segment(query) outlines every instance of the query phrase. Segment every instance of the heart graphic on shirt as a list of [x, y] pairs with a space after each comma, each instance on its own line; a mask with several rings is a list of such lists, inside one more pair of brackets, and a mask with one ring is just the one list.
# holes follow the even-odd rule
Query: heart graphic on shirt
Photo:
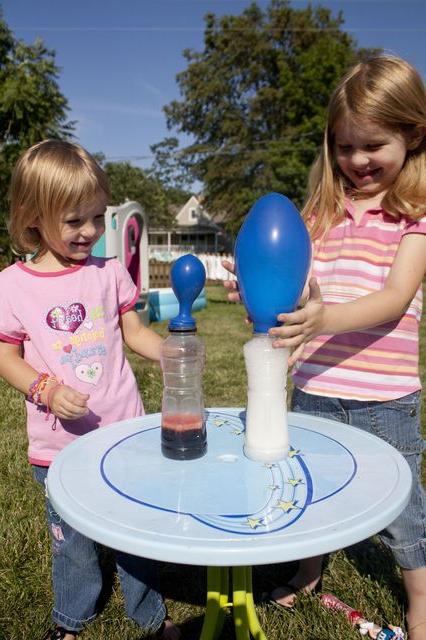
[[89, 330], [91, 330], [93, 327], [93, 322], [91, 321], [86, 321], [83, 326]]
[[65, 353], [70, 353], [72, 349], [72, 345], [70, 344], [68, 344], [63, 347], [63, 351], [67, 352]]
[[83, 382], [90, 384], [96, 385], [101, 377], [103, 370], [102, 364], [99, 362], [95, 362], [89, 365], [85, 364], [79, 365], [75, 368], [75, 374], [78, 379]]
[[74, 333], [83, 322], [86, 316], [86, 311], [84, 307], [81, 303], [74, 303], [66, 308], [60, 306], [56, 306], [49, 311], [46, 317], [46, 321], [51, 328], [56, 330], [70, 332]]

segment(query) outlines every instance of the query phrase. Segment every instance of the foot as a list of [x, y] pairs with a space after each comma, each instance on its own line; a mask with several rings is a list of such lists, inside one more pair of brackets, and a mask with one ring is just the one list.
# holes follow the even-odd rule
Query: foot
[[75, 640], [78, 635], [68, 631], [60, 626], [56, 626], [55, 628], [50, 630], [43, 636], [43, 640]]
[[285, 608], [293, 608], [295, 604], [298, 592], [302, 592], [307, 594], [314, 593], [320, 581], [320, 576], [311, 581], [307, 582], [303, 580], [299, 583], [296, 575], [290, 582], [275, 589], [270, 594], [270, 599], [274, 601], [277, 604]]
[[308, 593], [315, 593], [320, 584], [322, 564], [323, 560], [322, 556], [308, 558], [300, 561], [298, 571], [287, 584], [273, 590], [270, 594], [270, 599], [284, 608], [292, 608], [295, 604], [298, 592]]
[[181, 632], [179, 628], [175, 625], [171, 619], [167, 617], [162, 624], [160, 628], [157, 632], [155, 637], [159, 640], [180, 640], [181, 636]]

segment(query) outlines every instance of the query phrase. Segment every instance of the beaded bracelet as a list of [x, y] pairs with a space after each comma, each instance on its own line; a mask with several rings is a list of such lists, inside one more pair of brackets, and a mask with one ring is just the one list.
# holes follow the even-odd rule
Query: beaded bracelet
[[40, 373], [30, 386], [27, 398], [29, 400], [40, 406], [45, 406], [41, 399], [41, 396], [46, 387], [49, 382], [53, 381], [58, 382], [55, 376], [51, 376], [47, 373]]

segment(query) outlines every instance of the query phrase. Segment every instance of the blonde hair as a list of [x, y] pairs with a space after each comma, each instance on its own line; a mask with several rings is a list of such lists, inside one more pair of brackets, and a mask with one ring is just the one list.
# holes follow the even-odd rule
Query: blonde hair
[[48, 240], [58, 239], [59, 235], [60, 214], [66, 211], [70, 211], [84, 203], [89, 202], [102, 193], [109, 198], [109, 189], [107, 176], [90, 154], [78, 144], [57, 140], [44, 140], [25, 151], [19, 159], [13, 171], [10, 189], [10, 207], [9, 230], [13, 246], [18, 253], [32, 253], [37, 251], [42, 253], [45, 249], [40, 229]]
[[415, 220], [423, 215], [426, 209], [426, 94], [423, 82], [417, 71], [405, 61], [397, 57], [380, 54], [354, 66], [343, 78], [333, 93], [328, 106], [327, 120], [322, 149], [311, 170], [308, 187], [309, 195], [303, 210], [303, 216], [311, 227], [312, 238], [322, 237], [344, 217], [344, 202], [345, 192], [350, 186], [334, 159], [334, 128], [340, 119], [350, 117], [361, 123], [366, 120], [386, 129], [410, 136], [415, 140], [414, 148], [408, 150], [405, 162], [397, 178], [384, 197], [383, 205], [387, 212], [397, 219], [403, 214]]

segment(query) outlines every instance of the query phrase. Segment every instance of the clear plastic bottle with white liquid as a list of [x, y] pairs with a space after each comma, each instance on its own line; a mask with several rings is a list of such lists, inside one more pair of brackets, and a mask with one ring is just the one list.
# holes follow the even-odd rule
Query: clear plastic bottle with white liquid
[[255, 333], [252, 339], [244, 345], [244, 353], [248, 383], [248, 397], [247, 406], [244, 453], [251, 459], [263, 462], [273, 462], [283, 459], [288, 455], [289, 445], [287, 417], [287, 395], [286, 386], [288, 365], [289, 349], [283, 348], [273, 348], [272, 339], [267, 333]]

